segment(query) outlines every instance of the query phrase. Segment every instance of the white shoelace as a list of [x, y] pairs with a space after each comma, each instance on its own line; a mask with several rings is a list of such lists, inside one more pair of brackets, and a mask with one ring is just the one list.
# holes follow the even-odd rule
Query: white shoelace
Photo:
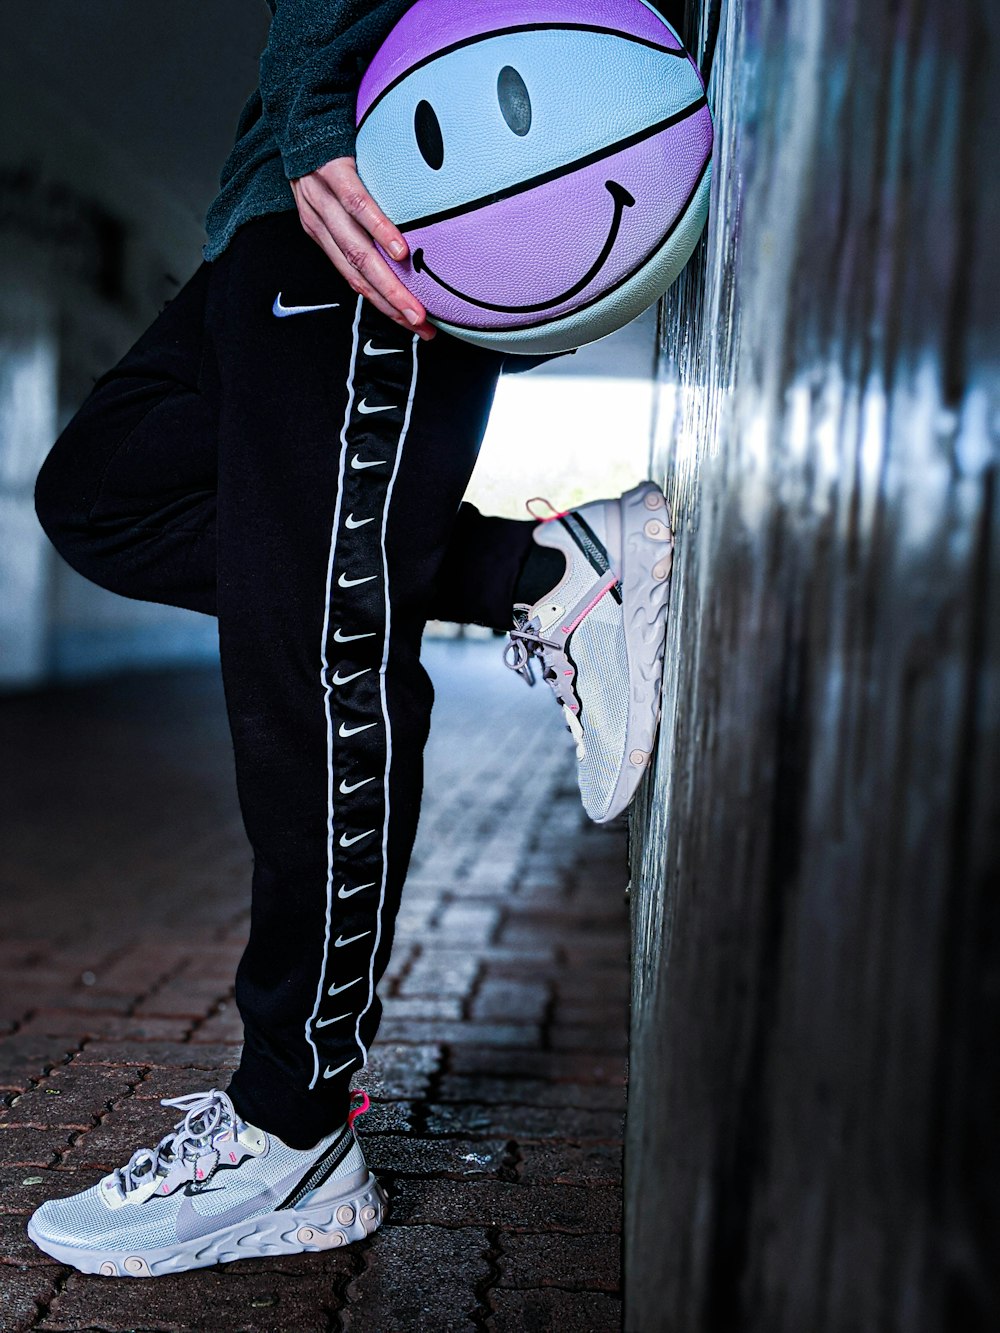
[[584, 745], [585, 741], [584, 730], [577, 714], [565, 699], [561, 690], [558, 669], [546, 658], [546, 649], [556, 653], [562, 653], [561, 644], [541, 637], [537, 621], [529, 621], [526, 609], [515, 607], [515, 627], [509, 633], [503, 656], [505, 665], [518, 674], [532, 687], [536, 683], [532, 661], [537, 657], [540, 661], [542, 678], [550, 686], [562, 710], [567, 726], [576, 744], [577, 758], [583, 760], [585, 753]]
[[123, 1197], [148, 1181], [151, 1174], [165, 1176], [168, 1170], [180, 1160], [195, 1161], [200, 1154], [188, 1152], [192, 1148], [202, 1148], [211, 1142], [218, 1129], [228, 1122], [237, 1133], [241, 1124], [229, 1096], [224, 1092], [212, 1089], [208, 1092], [194, 1093], [171, 1099], [161, 1099], [161, 1105], [184, 1111], [184, 1116], [154, 1149], [142, 1147], [135, 1151], [127, 1164], [111, 1174]]
[[506, 666], [517, 673], [530, 685], [536, 684], [533, 667], [533, 659], [537, 656], [541, 663], [542, 675], [550, 684], [555, 684], [549, 673], [552, 669], [546, 659], [545, 650], [559, 651], [559, 644], [541, 637], [537, 621], [528, 620], [527, 608], [515, 607], [515, 627], [508, 632], [508, 641], [504, 649], [503, 658]]

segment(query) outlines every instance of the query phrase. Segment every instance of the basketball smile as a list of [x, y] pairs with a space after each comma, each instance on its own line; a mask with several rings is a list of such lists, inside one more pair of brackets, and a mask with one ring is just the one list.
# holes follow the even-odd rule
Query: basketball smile
[[614, 200], [614, 211], [608, 234], [600, 253], [585, 274], [575, 283], [560, 294], [543, 302], [525, 305], [503, 305], [480, 300], [463, 292], [444, 281], [427, 263], [423, 248], [416, 249], [411, 257], [414, 271], [424, 272], [448, 293], [469, 304], [484, 309], [505, 313], [526, 314], [543, 311], [571, 299], [584, 289], [597, 275], [606, 262], [615, 244], [625, 210], [636, 202], [632, 194], [615, 180], [607, 180], [604, 185]]

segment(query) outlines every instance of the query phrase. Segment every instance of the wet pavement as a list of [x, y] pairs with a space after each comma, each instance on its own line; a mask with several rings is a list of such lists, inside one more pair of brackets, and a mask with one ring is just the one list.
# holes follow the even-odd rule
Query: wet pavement
[[383, 993], [386, 1017], [368, 1069], [359, 1079], [374, 1101], [362, 1124], [365, 1154], [390, 1191], [390, 1219], [372, 1239], [343, 1252], [254, 1261], [144, 1282], [83, 1277], [48, 1260], [25, 1238], [26, 1215], [45, 1198], [82, 1189], [169, 1130], [172, 1115], [157, 1099], [223, 1084], [238, 1057], [241, 1029], [230, 991], [248, 920], [249, 855], [238, 816], [220, 685], [213, 670], [139, 676], [3, 701], [2, 914], [0, 921], [0, 1204], [0, 1303], [3, 1330], [205, 1330], [209, 1333], [335, 1330], [616, 1330], [620, 1327], [619, 1258], [628, 960], [624, 830], [590, 826], [578, 805], [571, 750], [550, 702], [502, 670], [496, 643], [433, 643], [427, 657], [437, 690], [423, 818]]

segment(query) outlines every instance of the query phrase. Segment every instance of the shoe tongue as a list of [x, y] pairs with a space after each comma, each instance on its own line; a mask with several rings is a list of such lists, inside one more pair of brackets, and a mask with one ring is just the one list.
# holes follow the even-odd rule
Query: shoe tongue
[[238, 1123], [234, 1124], [233, 1118], [223, 1109], [217, 1122], [212, 1127], [207, 1119], [207, 1111], [193, 1120], [190, 1125], [190, 1137], [184, 1146], [184, 1156], [198, 1158], [212, 1151], [214, 1145], [220, 1136], [229, 1135], [235, 1138], [238, 1132]]

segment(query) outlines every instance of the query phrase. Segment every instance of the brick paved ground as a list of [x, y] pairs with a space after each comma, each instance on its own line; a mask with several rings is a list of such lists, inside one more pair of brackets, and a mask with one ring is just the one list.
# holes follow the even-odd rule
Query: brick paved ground
[[88, 1279], [46, 1260], [25, 1237], [26, 1214], [50, 1194], [75, 1192], [168, 1130], [172, 1115], [156, 1099], [219, 1084], [237, 1059], [241, 1034], [230, 986], [248, 922], [248, 853], [237, 816], [219, 685], [211, 671], [132, 679], [0, 703], [0, 723], [14, 757], [4, 756], [0, 1019], [0, 1185], [0, 1328], [16, 1330], [187, 1330], [310, 1333], [314, 1330], [615, 1330], [619, 1328], [620, 1185], [627, 980], [624, 833], [590, 826], [579, 811], [568, 744], [546, 690], [528, 691], [499, 667], [491, 644], [432, 644], [429, 661], [438, 689], [423, 820], [384, 994], [386, 1015], [371, 1065], [360, 1080], [376, 1100], [363, 1124], [367, 1158], [390, 1188], [391, 1217], [375, 1238], [346, 1252], [249, 1262], [148, 1282]]

